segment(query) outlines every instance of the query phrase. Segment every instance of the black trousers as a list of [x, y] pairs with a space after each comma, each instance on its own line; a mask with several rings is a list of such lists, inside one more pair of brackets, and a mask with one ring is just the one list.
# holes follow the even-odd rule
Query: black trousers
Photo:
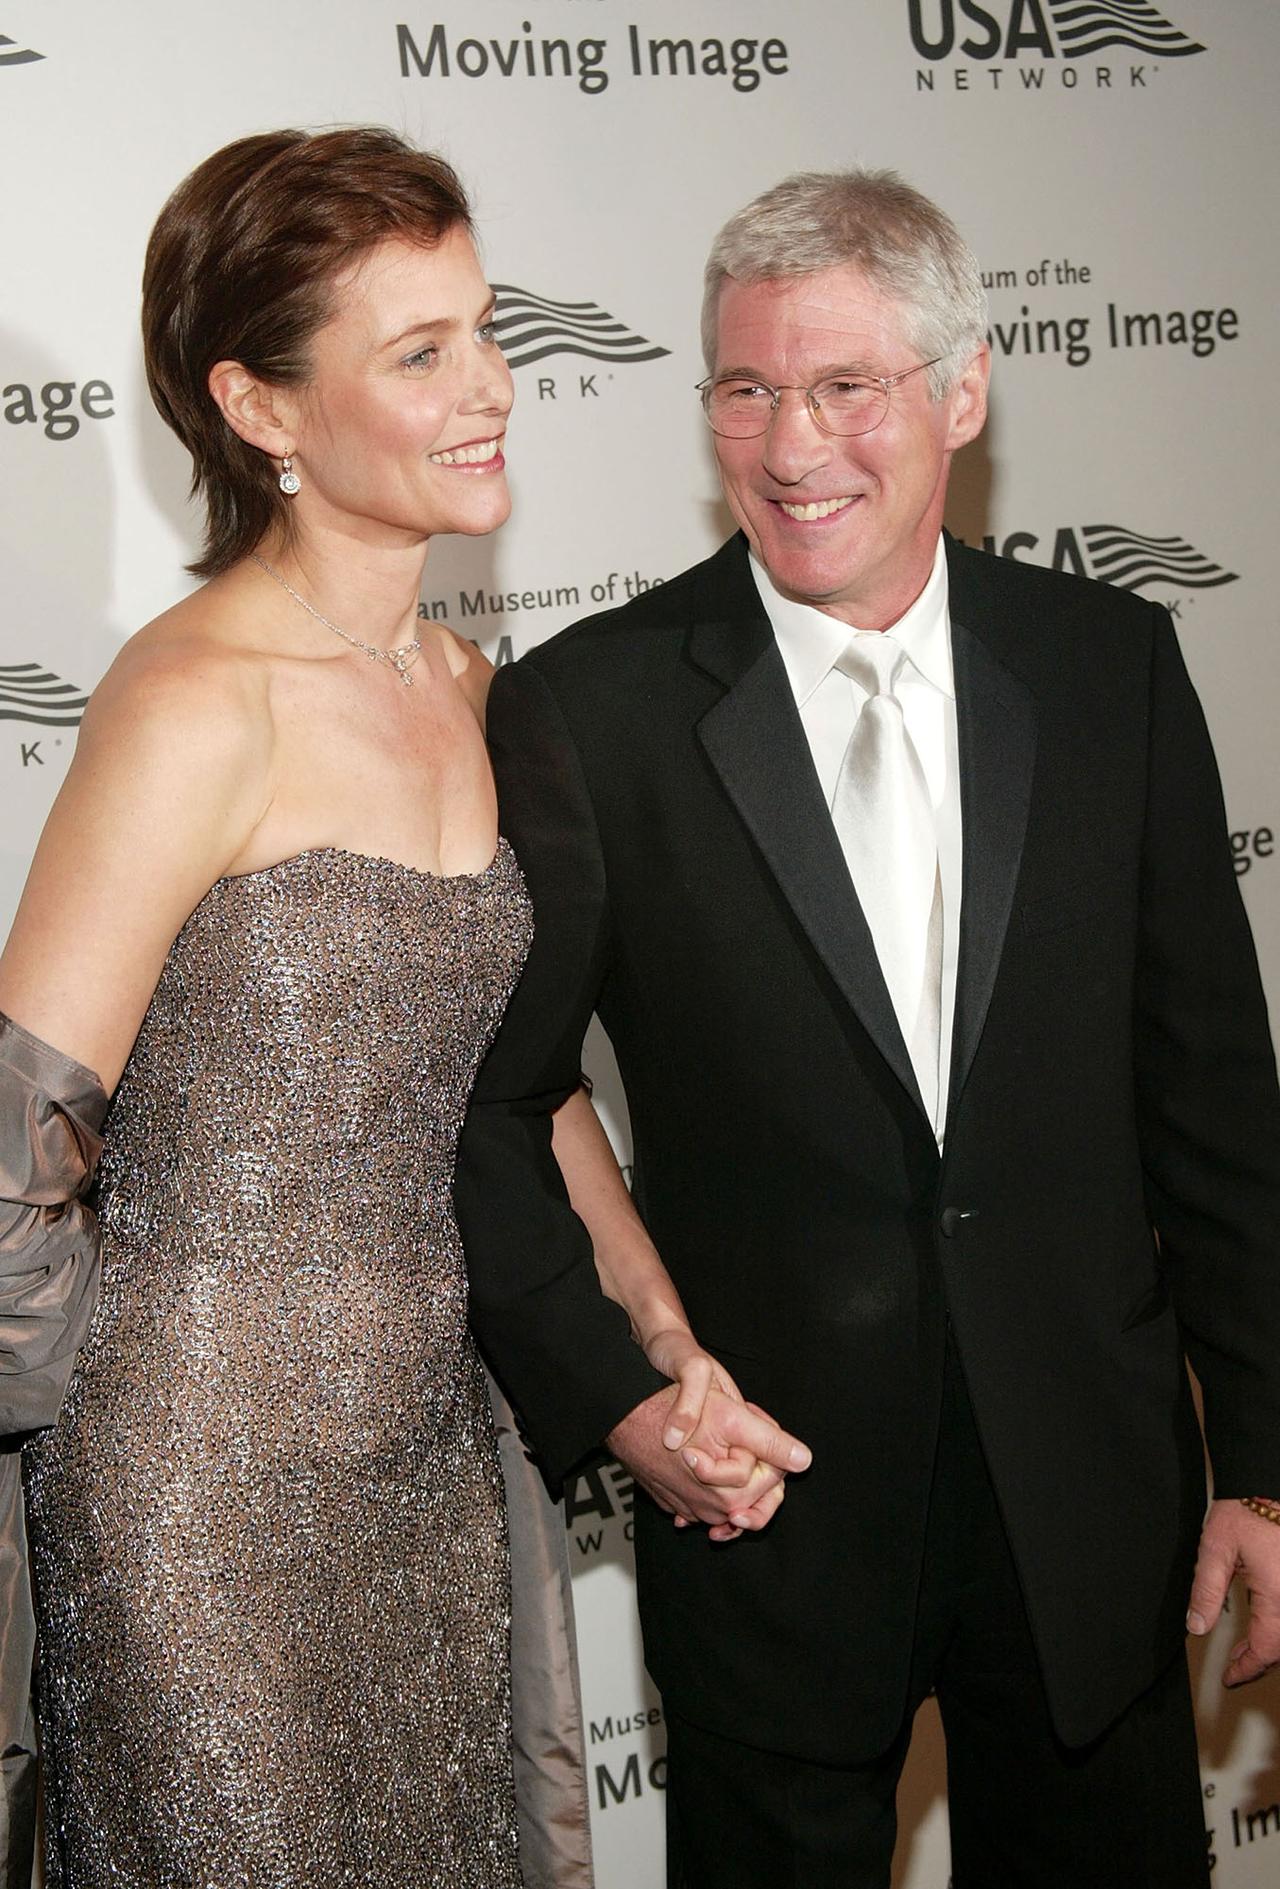
[[1204, 1889], [1210, 1878], [1187, 1664], [1182, 1654], [1101, 1738], [1083, 1749], [1066, 1748], [1054, 1734], [1015, 1571], [957, 1360], [949, 1348], [908, 1705], [900, 1735], [889, 1750], [868, 1765], [827, 1767], [736, 1744], [668, 1715], [668, 1889], [888, 1889], [896, 1830], [895, 1794], [919, 1703], [935, 1690], [946, 1735], [953, 1889]]

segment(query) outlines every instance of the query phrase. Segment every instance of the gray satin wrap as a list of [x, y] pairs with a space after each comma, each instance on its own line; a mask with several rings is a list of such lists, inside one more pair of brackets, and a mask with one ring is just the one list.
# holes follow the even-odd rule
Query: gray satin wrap
[[34, 1829], [35, 1743], [29, 1696], [35, 1632], [26, 1562], [19, 1447], [23, 1435], [53, 1423], [96, 1304], [99, 1263], [96, 1219], [82, 1201], [97, 1165], [107, 1098], [96, 1076], [0, 1014], [0, 1775], [0, 1884], [29, 1882]]
[[525, 1451], [510, 1405], [493, 1379], [489, 1380], [508, 1506], [512, 1589], [512, 1724], [522, 1872], [527, 1889], [594, 1889], [582, 1712], [563, 1504], [551, 1502], [541, 1476]]
[[96, 1219], [81, 1199], [91, 1181], [102, 1146], [100, 1132], [108, 1101], [96, 1076], [0, 1014], [0, 1435], [8, 1437], [49, 1426], [56, 1418], [77, 1352], [86, 1337], [96, 1299], [99, 1264]]

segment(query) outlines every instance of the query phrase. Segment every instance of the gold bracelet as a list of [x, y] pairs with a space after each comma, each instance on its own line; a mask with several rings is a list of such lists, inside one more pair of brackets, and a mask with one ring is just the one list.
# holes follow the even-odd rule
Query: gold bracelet
[[1280, 1526], [1280, 1504], [1261, 1498], [1248, 1497], [1240, 1499], [1244, 1507], [1268, 1521]]

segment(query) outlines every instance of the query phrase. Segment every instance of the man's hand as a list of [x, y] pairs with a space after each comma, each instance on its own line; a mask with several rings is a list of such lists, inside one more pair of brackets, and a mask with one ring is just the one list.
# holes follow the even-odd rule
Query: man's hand
[[731, 1540], [744, 1530], [762, 1529], [782, 1502], [784, 1473], [808, 1467], [811, 1452], [798, 1440], [779, 1428], [767, 1414], [712, 1387], [705, 1398], [698, 1428], [683, 1449], [675, 1451], [665, 1441], [680, 1392], [678, 1388], [660, 1391], [632, 1410], [609, 1435], [606, 1443], [664, 1511], [673, 1514], [678, 1522], [707, 1524], [715, 1541]]
[[1239, 1573], [1248, 1586], [1250, 1608], [1248, 1634], [1233, 1647], [1223, 1683], [1232, 1688], [1255, 1680], [1280, 1661], [1280, 1526], [1253, 1513], [1238, 1500], [1224, 1499], [1211, 1502], [1202, 1533], [1187, 1622], [1189, 1632], [1198, 1635], [1208, 1634], [1216, 1623], [1232, 1579]]

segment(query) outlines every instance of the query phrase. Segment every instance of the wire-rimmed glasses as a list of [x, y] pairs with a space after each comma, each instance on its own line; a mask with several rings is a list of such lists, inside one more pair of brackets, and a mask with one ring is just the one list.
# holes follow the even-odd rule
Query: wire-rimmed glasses
[[711, 376], [697, 385], [704, 412], [713, 431], [724, 438], [758, 437], [768, 430], [785, 390], [802, 393], [815, 424], [832, 435], [856, 436], [873, 431], [882, 423], [889, 409], [892, 390], [913, 375], [939, 363], [940, 356], [886, 377], [852, 372], [831, 374], [811, 386], [785, 385], [776, 387], [755, 377], [740, 375]]

